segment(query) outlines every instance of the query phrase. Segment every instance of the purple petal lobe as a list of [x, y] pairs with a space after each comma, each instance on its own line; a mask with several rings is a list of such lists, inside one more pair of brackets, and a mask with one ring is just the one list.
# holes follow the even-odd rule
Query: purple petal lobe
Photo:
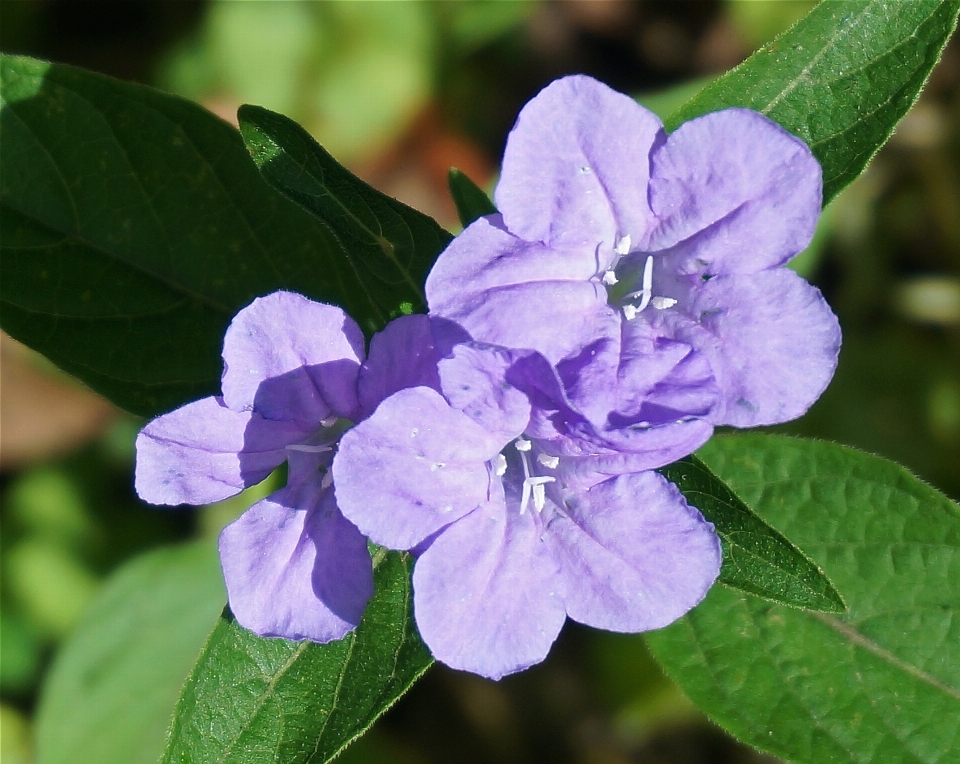
[[314, 302], [300, 295], [288, 292], [276, 292], [268, 296], [256, 299], [233, 319], [225, 335], [223, 353], [225, 368], [222, 381], [223, 396], [227, 406], [238, 411], [252, 409], [269, 419], [316, 423], [332, 415], [356, 419], [358, 407], [356, 389], [359, 366], [364, 356], [364, 343], [362, 333], [356, 323], [338, 307]]
[[361, 366], [358, 385], [362, 416], [369, 416], [380, 402], [399, 390], [419, 386], [425, 386], [440, 391], [440, 383], [437, 365], [456, 343], [469, 340], [469, 336], [457, 325], [440, 318], [423, 315], [409, 315], [394, 319], [384, 329], [372, 337], [368, 359]]
[[219, 398], [210, 397], [193, 402], [149, 422], [138, 435], [135, 485], [139, 496], [145, 501], [156, 504], [175, 505], [184, 503], [198, 505], [218, 501], [238, 493], [244, 488], [261, 481], [286, 458], [285, 447], [305, 437], [310, 433], [289, 423], [268, 421], [251, 412], [237, 412], [227, 408]]
[[526, 395], [506, 381], [510, 369], [525, 353], [487, 345], [471, 344], [460, 344], [452, 352], [452, 357], [439, 362], [439, 372], [442, 392], [453, 408], [464, 413], [492, 436], [506, 442], [521, 434], [529, 423], [531, 407]]
[[623, 632], [637, 632], [663, 627], [684, 614], [702, 600], [719, 573], [721, 553], [719, 540], [710, 524], [694, 509], [690, 508], [675, 487], [654, 471], [619, 476], [567, 499], [568, 515], [559, 514], [549, 522], [545, 536], [561, 565], [567, 614], [575, 620], [599, 628]]
[[514, 348], [528, 348], [538, 350], [554, 363], [597, 338], [619, 331], [619, 317], [608, 304], [605, 287], [599, 282], [595, 247], [578, 251], [557, 250], [516, 238], [498, 226], [499, 215], [477, 220], [451, 243], [438, 259], [427, 280], [426, 291], [431, 312], [459, 324], [476, 340]]
[[655, 251], [677, 246], [675, 269], [688, 273], [750, 273], [781, 264], [805, 248], [812, 238], [821, 205], [821, 168], [805, 143], [757, 112], [734, 108], [701, 116], [683, 124], [653, 153], [649, 203], [661, 222], [644, 244], [644, 250]]
[[599, 249], [602, 271], [611, 260], [618, 239], [628, 235], [637, 243], [646, 233], [652, 219], [647, 200], [650, 149], [663, 135], [658, 118], [628, 97], [587, 76], [571, 76], [555, 81], [544, 89], [523, 108], [507, 142], [500, 181], [494, 197], [509, 230], [527, 240], [543, 242], [551, 246], [585, 248], [592, 255]]
[[373, 594], [372, 567], [364, 536], [339, 513], [330, 489], [318, 494], [320, 487], [315, 485], [311, 501], [291, 502], [285, 488], [257, 503], [223, 531], [218, 545], [231, 609], [241, 625], [261, 636], [325, 642], [341, 638], [358, 625], [367, 601]]
[[793, 419], [803, 414], [819, 396], [831, 379], [836, 367], [841, 339], [839, 323], [819, 291], [787, 268], [779, 268], [746, 276], [719, 276], [705, 283], [695, 296], [693, 307], [703, 328], [691, 330], [691, 324], [680, 330], [690, 333], [685, 339], [706, 355], [714, 369], [725, 397], [724, 406], [711, 416], [713, 423], [745, 427], [779, 423]]
[[560, 575], [556, 564], [541, 538], [537, 519], [531, 512], [506, 514], [501, 493], [496, 502], [491, 501], [444, 530], [417, 561], [413, 576], [415, 616], [420, 633], [436, 658], [446, 665], [496, 679], [544, 660], [565, 619]]
[[505, 441], [493, 437], [466, 415], [454, 409], [434, 390], [424, 387], [399, 391], [382, 402], [373, 415], [345, 433], [333, 463], [333, 472], [338, 503], [344, 515], [374, 542], [395, 549], [410, 549], [438, 530], [468, 513], [487, 500], [490, 483], [490, 474], [486, 463], [498, 453]]

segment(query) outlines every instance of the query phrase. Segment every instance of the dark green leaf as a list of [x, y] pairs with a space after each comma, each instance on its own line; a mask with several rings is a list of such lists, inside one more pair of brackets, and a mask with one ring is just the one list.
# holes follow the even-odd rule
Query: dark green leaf
[[225, 594], [215, 545], [207, 541], [148, 552], [123, 566], [107, 582], [77, 629], [63, 645], [46, 679], [37, 717], [38, 764], [154, 764], [162, 752], [171, 715], [178, 693], [224, 604]]
[[960, 507], [892, 462], [838, 445], [765, 435], [715, 437], [700, 453], [707, 464], [764, 518], [819, 562], [844, 595], [850, 610], [842, 616], [797, 611], [716, 586], [692, 613], [666, 629], [646, 635], [653, 652], [697, 706], [743, 741], [797, 764], [890, 762], [937, 764], [960, 761]]
[[261, 107], [246, 105], [239, 110], [240, 130], [251, 154], [266, 180], [283, 194], [315, 215], [327, 225], [343, 246], [357, 277], [374, 303], [388, 307], [392, 314], [426, 311], [423, 284], [430, 268], [452, 237], [431, 218], [374, 189], [344, 168], [299, 125], [290, 119]]
[[345, 308], [369, 332], [384, 325], [389, 311], [366, 294], [341, 246], [322, 224], [269, 188], [251, 162], [237, 131], [199, 106], [161, 92], [72, 68], [6, 55], [0, 61], [0, 141], [0, 301], [3, 328], [126, 409], [148, 416], [218, 390], [222, 364], [219, 354], [225, 327], [235, 313], [257, 296], [283, 287]]
[[741, 65], [718, 79], [667, 119], [668, 130], [696, 116], [732, 106], [755, 108], [807, 142], [823, 167], [824, 205], [856, 177], [885, 142], [902, 116], [912, 106], [956, 25], [960, 0], [826, 0], [793, 27], [757, 51]]
[[465, 228], [480, 217], [496, 213], [497, 209], [488, 195], [467, 176], [456, 168], [450, 168], [448, 175], [448, 183], [451, 194], [456, 207], [461, 225]]
[[409, 555], [380, 550], [375, 557], [376, 591], [357, 630], [342, 640], [326, 644], [260, 638], [243, 629], [225, 612], [210, 638], [177, 703], [170, 740], [161, 764], [196, 762], [314, 764], [330, 761], [390, 707], [433, 662], [417, 633], [411, 611], [410, 578], [413, 562]]
[[723, 559], [719, 582], [733, 588], [793, 607], [829, 612], [843, 612], [846, 608], [844, 601], [820, 568], [786, 538], [765, 522], [754, 512], [696, 456], [691, 456], [658, 470], [677, 486], [691, 505], [697, 507], [707, 520], [713, 523], [722, 541]]

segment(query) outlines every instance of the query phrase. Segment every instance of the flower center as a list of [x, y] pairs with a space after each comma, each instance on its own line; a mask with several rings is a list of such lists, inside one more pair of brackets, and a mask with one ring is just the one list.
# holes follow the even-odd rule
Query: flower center
[[[548, 475], [537, 475], [535, 464], [550, 470], [556, 469], [559, 463], [559, 457], [553, 456], [543, 453], [537, 454], [535, 462], [531, 459], [533, 445], [531, 441], [520, 436], [512, 443], [519, 458], [523, 474], [523, 480], [521, 485], [520, 514], [524, 513], [532, 500], [535, 509], [539, 512], [543, 510], [546, 502], [546, 496], [545, 485], [556, 481], [556, 477]], [[502, 453], [497, 456], [495, 464], [495, 473], [501, 477], [506, 474], [508, 465], [507, 456]]]
[[[654, 255], [647, 255], [643, 263], [642, 270], [639, 275], [639, 289], [627, 292], [623, 290], [637, 284], [637, 258], [623, 259], [630, 253], [631, 241], [628, 235], [619, 239], [614, 249], [616, 257], [610, 268], [604, 272], [601, 280], [606, 285], [610, 301], [621, 309], [627, 321], [632, 321], [650, 305], [658, 311], [675, 306], [678, 300], [670, 297], [654, 295]], [[628, 285], [617, 288], [618, 284]]]

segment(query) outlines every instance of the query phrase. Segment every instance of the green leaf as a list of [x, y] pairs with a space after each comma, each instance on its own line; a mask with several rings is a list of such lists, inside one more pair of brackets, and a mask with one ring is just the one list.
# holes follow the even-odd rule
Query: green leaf
[[700, 452], [706, 463], [764, 518], [819, 562], [844, 595], [850, 609], [842, 616], [797, 611], [714, 586], [704, 602], [669, 628], [646, 635], [652, 651], [695, 704], [743, 741], [797, 764], [890, 762], [944, 764], [960, 758], [960, 507], [895, 463], [838, 445], [765, 435], [718, 436]]
[[411, 611], [410, 578], [413, 562], [409, 555], [380, 550], [375, 557], [375, 593], [357, 630], [340, 641], [324, 644], [259, 638], [239, 626], [227, 612], [215, 628], [177, 703], [169, 744], [161, 764], [196, 762], [244, 763], [281, 762], [288, 764], [328, 762], [364, 731], [431, 665], [432, 659], [418, 636]]
[[0, 57], [0, 141], [0, 316], [3, 328], [126, 409], [149, 416], [219, 390], [222, 335], [233, 315], [255, 297], [282, 288], [342, 306], [369, 332], [385, 325], [390, 311], [366, 293], [342, 247], [322, 224], [268, 187], [251, 161], [237, 131], [197, 105], [154, 90], [76, 69], [20, 57]]
[[741, 65], [714, 81], [667, 120], [668, 131], [695, 116], [733, 106], [748, 107], [764, 114], [807, 142], [823, 167], [824, 205], [857, 176], [892, 133], [896, 124], [915, 101], [955, 27], [960, 6], [959, 0], [825, 0], [793, 27], [757, 51]]
[[215, 546], [206, 541], [152, 551], [130, 561], [111, 576], [82, 621], [58, 653], [41, 694], [37, 720], [38, 764], [154, 764], [162, 752], [171, 714], [180, 689], [226, 599]]
[[787, 539], [758, 516], [696, 456], [690, 456], [658, 470], [677, 486], [691, 505], [697, 507], [706, 519], [713, 524], [722, 541], [723, 561], [718, 581], [726, 586], [793, 607], [838, 613], [846, 610], [843, 599], [820, 568]]
[[465, 228], [477, 219], [486, 215], [494, 214], [498, 211], [489, 196], [467, 176], [456, 168], [450, 168], [448, 175], [448, 185], [457, 210], [461, 225]]
[[344, 168], [299, 125], [288, 118], [261, 107], [246, 105], [239, 109], [240, 130], [251, 154], [266, 180], [283, 194], [315, 215], [326, 224], [341, 243], [358, 278], [373, 301], [388, 308], [392, 314], [426, 311], [423, 284], [430, 267], [453, 237], [431, 218], [374, 189]]

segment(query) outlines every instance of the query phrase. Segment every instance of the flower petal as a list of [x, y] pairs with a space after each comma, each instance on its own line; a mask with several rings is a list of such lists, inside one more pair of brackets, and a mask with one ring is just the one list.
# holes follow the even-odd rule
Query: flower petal
[[137, 454], [135, 484], [138, 495], [147, 502], [168, 505], [189, 504], [200, 505], [224, 499], [262, 480], [286, 458], [285, 447], [306, 437], [310, 432], [290, 423], [265, 420], [251, 412], [237, 412], [227, 408], [219, 398], [209, 397], [188, 404], [148, 423], [138, 436], [136, 443]]
[[371, 561], [363, 535], [339, 513], [331, 490], [321, 491], [315, 484], [311, 494], [292, 495], [284, 489], [257, 503], [222, 531], [219, 543], [221, 560], [231, 609], [241, 625], [261, 636], [325, 642], [341, 638], [358, 624], [368, 600], [374, 592]]
[[463, 413], [454, 409], [434, 390], [423, 386], [399, 391], [382, 402], [372, 416], [344, 434], [333, 463], [337, 500], [343, 514], [374, 542], [395, 549], [410, 549], [438, 530], [473, 510], [487, 498], [491, 478], [486, 463], [496, 455], [504, 443], [490, 435]]
[[457, 325], [438, 317], [422, 315], [410, 315], [396, 318], [371, 339], [368, 359], [361, 365], [358, 386], [362, 417], [369, 416], [380, 402], [401, 389], [423, 386], [441, 390], [437, 365], [440, 359], [448, 355], [455, 344], [470, 340], [469, 336]]
[[701, 601], [719, 573], [722, 552], [717, 535], [696, 509], [689, 507], [675, 486], [653, 471], [619, 476], [566, 499], [567, 513], [552, 518], [544, 536], [562, 567], [566, 613], [573, 619], [594, 627], [623, 632], [638, 632], [662, 627], [677, 619]]
[[819, 291], [787, 268], [778, 268], [746, 276], [718, 276], [705, 283], [694, 297], [693, 308], [703, 329], [691, 329], [695, 324], [684, 324], [679, 331], [690, 333], [685, 339], [706, 355], [715, 371], [726, 403], [710, 416], [713, 423], [747, 427], [785, 422], [802, 415], [826, 388], [836, 368], [841, 339], [838, 321]]
[[417, 560], [413, 576], [415, 618], [421, 635], [436, 659], [453, 668], [496, 679], [544, 660], [565, 619], [558, 567], [540, 537], [538, 520], [533, 513], [506, 513], [501, 493], [496, 501], [488, 502], [444, 530]]
[[332, 415], [355, 419], [358, 407], [356, 388], [359, 365], [365, 355], [363, 335], [356, 323], [338, 307], [314, 302], [298, 294], [287, 292], [277, 292], [255, 300], [236, 315], [226, 332], [223, 350], [225, 366], [222, 382], [223, 397], [228, 407], [237, 411], [253, 409], [268, 419], [316, 423]]
[[602, 271], [610, 264], [618, 238], [628, 235], [637, 243], [644, 236], [653, 219], [647, 199], [651, 147], [664, 136], [658, 118], [626, 96], [587, 76], [570, 76], [551, 83], [524, 106], [507, 141], [500, 180], [495, 195], [497, 207], [502, 212], [508, 229], [522, 238], [560, 247], [584, 248], [592, 255], [599, 252]]
[[539, 351], [554, 363], [599, 337], [619, 331], [619, 317], [607, 303], [606, 289], [596, 276], [598, 266], [595, 247], [579, 251], [554, 249], [514, 237], [499, 227], [499, 216], [490, 216], [476, 221], [454, 240], [437, 260], [426, 282], [426, 292], [431, 312], [459, 324], [476, 340], [518, 349], [527, 348]]
[[529, 423], [531, 408], [528, 396], [506, 381], [512, 366], [530, 353], [474, 343], [458, 345], [452, 352], [452, 357], [440, 361], [439, 372], [442, 393], [453, 408], [464, 413], [493, 437], [505, 443], [521, 434]]
[[649, 203], [661, 222], [644, 244], [645, 250], [656, 251], [676, 246], [674, 268], [686, 273], [731, 274], [750, 273], [782, 264], [807, 246], [812, 238], [821, 205], [821, 168], [805, 143], [759, 113], [745, 109], [732, 108], [698, 117], [683, 124], [653, 153]]

